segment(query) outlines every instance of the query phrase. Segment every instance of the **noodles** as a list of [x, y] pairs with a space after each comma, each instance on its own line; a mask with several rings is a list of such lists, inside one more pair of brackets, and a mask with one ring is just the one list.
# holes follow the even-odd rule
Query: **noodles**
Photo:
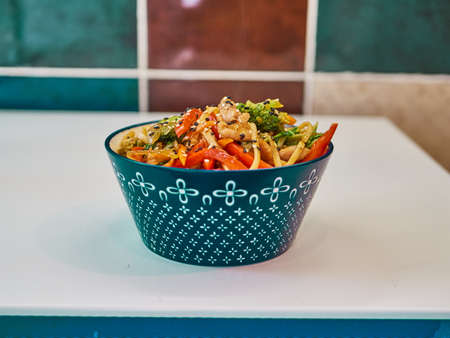
[[272, 151], [272, 155], [275, 166], [278, 167], [282, 166], [282, 164], [279, 153], [277, 147], [275, 143], [271, 138], [269, 141]]
[[284, 144], [286, 140], [286, 137], [281, 137], [278, 142], [278, 146], [279, 148], [283, 147]]
[[205, 122], [199, 123], [199, 124], [193, 132], [193, 134], [201, 133], [205, 130], [207, 130], [207, 128], [212, 127], [215, 123], [212, 121], [207, 121], [209, 122]]
[[299, 160], [303, 160], [310, 152], [310, 150], [309, 149], [305, 147], [305, 149], [304, 147], [298, 159]]
[[301, 141], [297, 144], [296, 148], [291, 156], [287, 162], [286, 165], [291, 165], [295, 163], [298, 159], [299, 158], [301, 153], [305, 146], [305, 142]]
[[[300, 130], [300, 133], [302, 142], [306, 143], [311, 136], [313, 131], [313, 127], [311, 123], [309, 122], [303, 122], [303, 123], [299, 125], [298, 130]], [[302, 128], [303, 129], [306, 128], [305, 132], [302, 132]]]
[[257, 141], [258, 139], [258, 135], [256, 125], [253, 123], [249, 123], [251, 131], [252, 139], [256, 141], [254, 142], [253, 143], [253, 150], [254, 154], [253, 155], [254, 159], [249, 169], [257, 169], [259, 168], [260, 160], [260, 151], [259, 146]]
[[212, 134], [210, 129], [204, 129], [202, 132], [202, 134], [205, 139], [209, 145], [209, 147], [216, 147], [221, 148], [221, 147], [218, 143], [214, 135]]
[[261, 156], [261, 160], [265, 161], [271, 164], [272, 165], [274, 164], [273, 157], [273, 148], [269, 145], [270, 141], [270, 137], [268, 137], [265, 135], [261, 135], [261, 137], [259, 137], [258, 142], [260, 149]]
[[237, 103], [228, 97], [224, 97], [217, 106], [208, 106], [204, 108], [188, 108], [181, 116], [176, 115], [142, 126], [134, 127], [119, 133], [117, 138], [111, 146], [120, 155], [139, 162], [170, 167], [213, 170], [229, 170], [262, 169], [286, 166], [320, 157], [328, 146], [338, 124], [333, 124], [329, 131], [322, 133], [317, 132], [317, 123], [313, 125], [306, 121], [295, 127], [295, 118], [284, 112], [278, 111], [284, 106], [277, 100], [268, 99], [262, 102], [254, 103], [249, 100], [245, 103]]

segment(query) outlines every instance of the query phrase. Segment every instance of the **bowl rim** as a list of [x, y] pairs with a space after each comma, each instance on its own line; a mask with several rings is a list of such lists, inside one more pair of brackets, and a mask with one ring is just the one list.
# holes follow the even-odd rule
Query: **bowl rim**
[[328, 157], [333, 153], [334, 147], [333, 143], [331, 141], [327, 153], [313, 160], [287, 166], [268, 168], [249, 169], [233, 170], [218, 170], [198, 169], [167, 167], [139, 162], [120, 155], [110, 148], [110, 143], [111, 139], [118, 134], [126, 130], [160, 121], [160, 119], [146, 122], [142, 122], [126, 126], [114, 131], [107, 136], [104, 142], [104, 145], [109, 155], [116, 159], [125, 161], [137, 165], [153, 168], [157, 168], [170, 171], [188, 173], [203, 173], [207, 172], [211, 174], [227, 174], [235, 172], [237, 173], [254, 172], [265, 172], [281, 170], [285, 170], [291, 168], [299, 168], [308, 166], [313, 163], [321, 161]]

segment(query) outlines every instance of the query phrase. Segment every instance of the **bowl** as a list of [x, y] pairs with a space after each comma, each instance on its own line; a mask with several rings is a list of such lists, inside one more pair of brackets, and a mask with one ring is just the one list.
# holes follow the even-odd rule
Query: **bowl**
[[269, 260], [283, 254], [291, 246], [323, 175], [334, 147], [330, 144], [328, 152], [320, 158], [307, 162], [284, 167], [252, 170], [220, 171], [164, 167], [138, 162], [119, 155], [114, 150], [123, 133], [132, 128], [155, 122], [151, 121], [125, 127], [110, 134], [105, 141], [105, 146], [113, 167], [117, 179], [143, 242], [152, 252], [171, 260], [194, 265], [215, 266], [233, 266], [251, 264]]

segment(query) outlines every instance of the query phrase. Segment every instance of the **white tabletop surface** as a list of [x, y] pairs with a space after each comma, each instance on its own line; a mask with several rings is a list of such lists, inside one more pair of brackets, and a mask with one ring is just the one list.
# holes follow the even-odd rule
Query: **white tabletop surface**
[[127, 114], [75, 114], [2, 112], [0, 116], [0, 142], [2, 146], [0, 175], [0, 315], [78, 315], [323, 318], [450, 318], [450, 176], [445, 171], [386, 119], [355, 117], [311, 117], [324, 128], [337, 119], [340, 125], [334, 139], [335, 152], [293, 246], [287, 253], [271, 261], [249, 266], [226, 268], [197, 267], [169, 261], [150, 252], [141, 242], [121, 194], [103, 145], [106, 135], [119, 127], [153, 118]]

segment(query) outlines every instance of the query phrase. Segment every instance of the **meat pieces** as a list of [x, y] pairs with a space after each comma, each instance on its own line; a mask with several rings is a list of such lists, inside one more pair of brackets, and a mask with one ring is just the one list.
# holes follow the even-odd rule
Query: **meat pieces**
[[[281, 160], [288, 161], [291, 155], [292, 155], [296, 148], [296, 145], [292, 145], [280, 150], [279, 152]], [[305, 147], [302, 151], [298, 160], [301, 160], [306, 157], [310, 150], [309, 149]]]
[[234, 101], [233, 101], [228, 97], [223, 97], [218, 106], [219, 112], [224, 122], [231, 122], [236, 121], [240, 123], [244, 123], [249, 121], [250, 115], [247, 113], [242, 113], [238, 110]]
[[230, 138], [234, 140], [243, 141], [251, 141], [252, 139], [250, 124], [248, 122], [250, 115], [247, 113], [241, 113], [237, 108], [234, 102], [228, 97], [224, 97], [220, 102], [218, 106], [218, 123], [217, 125], [218, 131], [222, 138]]

